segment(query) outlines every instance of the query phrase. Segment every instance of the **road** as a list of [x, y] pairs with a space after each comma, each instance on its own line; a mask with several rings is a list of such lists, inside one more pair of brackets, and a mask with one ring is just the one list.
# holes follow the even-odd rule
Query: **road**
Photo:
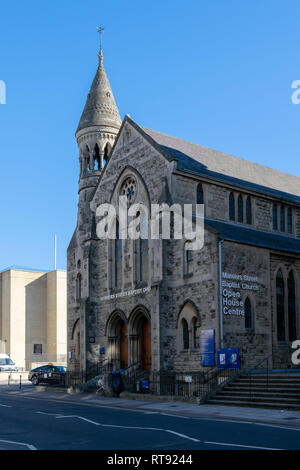
[[87, 404], [62, 402], [58, 400], [42, 399], [10, 394], [0, 390], [0, 449], [49, 450], [53, 449], [76, 450], [163, 450], [228, 449], [273, 449], [300, 449], [300, 429], [281, 426], [227, 421], [222, 420], [172, 416], [157, 412], [123, 410]]

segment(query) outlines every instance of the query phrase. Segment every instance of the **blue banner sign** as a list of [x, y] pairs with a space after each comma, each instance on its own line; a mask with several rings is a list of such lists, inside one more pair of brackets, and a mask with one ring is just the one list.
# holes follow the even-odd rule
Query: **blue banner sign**
[[201, 352], [202, 360], [201, 365], [204, 366], [208, 366], [212, 367], [215, 366], [215, 330], [213, 329], [208, 329], [204, 330], [200, 330], [201, 338]]

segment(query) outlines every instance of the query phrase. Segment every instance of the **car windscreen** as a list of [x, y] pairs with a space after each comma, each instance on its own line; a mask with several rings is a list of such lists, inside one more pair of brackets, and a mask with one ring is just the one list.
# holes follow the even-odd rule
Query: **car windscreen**
[[0, 358], [0, 366], [3, 365], [14, 365], [14, 362], [9, 358]]

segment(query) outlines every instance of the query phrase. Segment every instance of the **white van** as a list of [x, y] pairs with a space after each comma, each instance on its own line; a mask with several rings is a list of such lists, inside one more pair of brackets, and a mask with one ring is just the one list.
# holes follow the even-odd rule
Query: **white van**
[[18, 371], [18, 369], [16, 365], [7, 354], [4, 354], [0, 353], [0, 371]]

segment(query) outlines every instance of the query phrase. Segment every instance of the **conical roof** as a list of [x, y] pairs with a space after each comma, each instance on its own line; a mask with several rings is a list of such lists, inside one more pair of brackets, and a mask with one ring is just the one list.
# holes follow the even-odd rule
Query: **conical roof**
[[103, 54], [100, 50], [99, 57], [99, 65], [89, 93], [87, 99], [76, 133], [82, 129], [93, 126], [99, 126], [112, 127], [119, 130], [121, 123], [121, 119], [111, 88], [110, 84], [103, 65]]

